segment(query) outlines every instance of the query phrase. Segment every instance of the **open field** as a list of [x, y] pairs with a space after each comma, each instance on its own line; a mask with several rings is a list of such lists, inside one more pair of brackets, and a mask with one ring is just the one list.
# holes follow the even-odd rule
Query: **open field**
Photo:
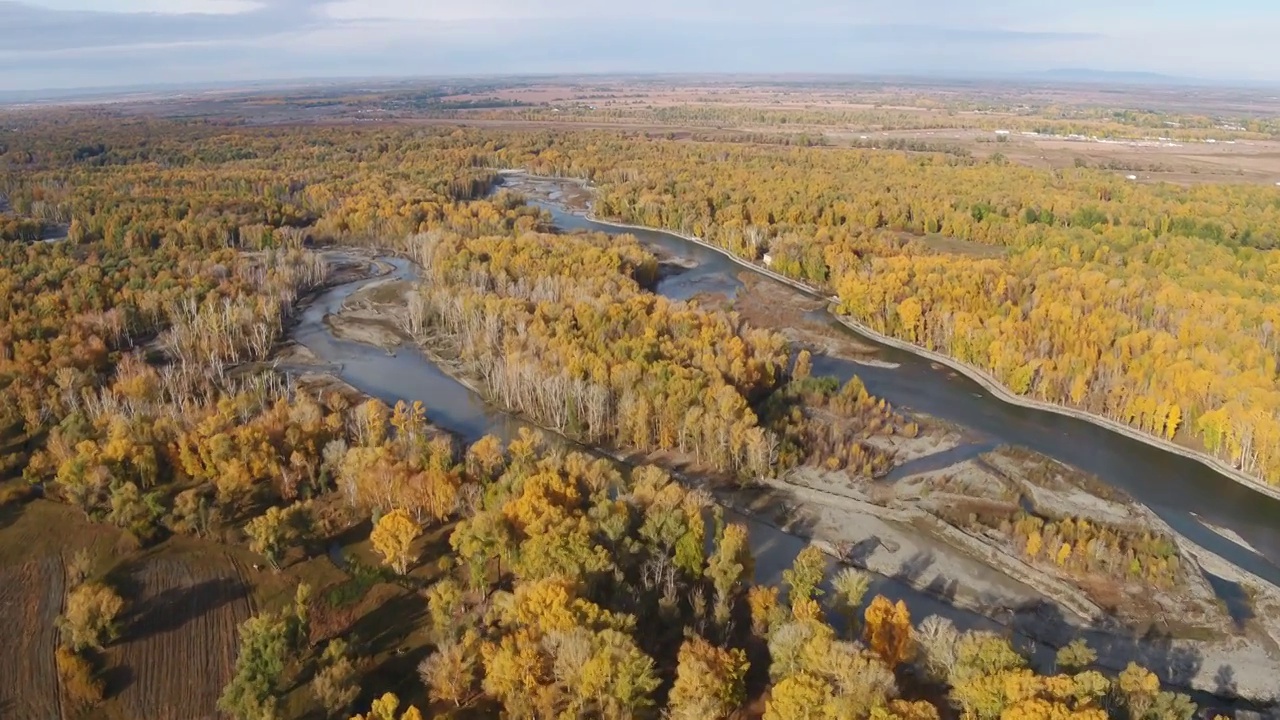
[[43, 500], [35, 500], [24, 505], [0, 508], [0, 635], [9, 645], [0, 656], [0, 674], [5, 680], [0, 686], [0, 717], [29, 718], [33, 720], [55, 719], [65, 716], [53, 654], [60, 642], [55, 620], [63, 609], [66, 587], [65, 562], [79, 551], [84, 551], [99, 568], [119, 549], [132, 547], [114, 529], [87, 522], [82, 515], [70, 507]]
[[53, 658], [59, 636], [53, 622], [62, 609], [64, 586], [62, 565], [57, 556], [46, 556], [17, 565], [0, 567], [0, 637], [5, 638], [5, 651], [0, 654], [0, 677], [5, 679], [0, 685], [0, 716], [36, 720], [56, 720], [61, 718], [60, 686]]
[[959, 127], [926, 130], [850, 131], [827, 131], [823, 135], [836, 144], [873, 144], [894, 141], [913, 141], [966, 152], [977, 158], [989, 158], [998, 153], [1012, 162], [1043, 169], [1059, 169], [1082, 166], [1114, 171], [1142, 182], [1166, 182], [1184, 184], [1213, 182], [1275, 184], [1280, 183], [1280, 141], [1258, 139], [1215, 142], [1187, 142], [1131, 140], [1104, 141], [1013, 133], [1002, 139], [989, 131]]
[[[103, 111], [128, 116], [228, 118], [252, 124], [339, 124], [358, 123], [456, 125], [499, 128], [608, 129], [655, 134], [678, 140], [737, 138], [737, 142], [804, 137], [834, 146], [880, 147], [891, 141], [914, 143], [911, 151], [931, 149], [985, 160], [998, 152], [1011, 162], [1052, 169], [1083, 165], [1135, 176], [1137, 181], [1187, 184], [1210, 182], [1280, 184], [1280, 97], [1268, 90], [1217, 87], [1086, 84], [1068, 79], [944, 81], [886, 77], [789, 76], [731, 77], [727, 76], [563, 77], [478, 80], [387, 81], [361, 85], [318, 84], [267, 91], [227, 89], [179, 95], [149, 94], [57, 102], [75, 112]], [[33, 111], [26, 105], [7, 111], [19, 119]]]
[[238, 646], [238, 625], [251, 615], [247, 589], [238, 564], [214, 546], [187, 553], [170, 552], [140, 560], [130, 569], [127, 582], [132, 600], [125, 639], [108, 654], [120, 680], [127, 683], [113, 701], [122, 716], [154, 718], [158, 720], [193, 720], [218, 717], [215, 703], [231, 677]]

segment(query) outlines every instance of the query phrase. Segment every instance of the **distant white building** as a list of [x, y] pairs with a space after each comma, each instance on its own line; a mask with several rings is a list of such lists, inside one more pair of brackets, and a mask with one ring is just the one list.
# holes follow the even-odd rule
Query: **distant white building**
[[1010, 136], [1010, 131], [1008, 130], [999, 129], [995, 131], [995, 135], [1000, 136]]

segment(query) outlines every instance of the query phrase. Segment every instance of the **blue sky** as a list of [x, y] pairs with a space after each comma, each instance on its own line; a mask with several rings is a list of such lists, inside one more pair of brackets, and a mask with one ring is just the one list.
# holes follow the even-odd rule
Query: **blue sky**
[[1205, 0], [896, 0], [874, 3], [857, 0], [645, 0], [641, 3], [583, 0], [0, 0], [0, 90], [323, 77], [575, 72], [785, 72], [964, 74], [1015, 73], [1065, 67], [1157, 72], [1225, 81], [1280, 81], [1280, 54], [1272, 49], [1280, 28], [1280, 1], [1238, 0], [1230, 3]]

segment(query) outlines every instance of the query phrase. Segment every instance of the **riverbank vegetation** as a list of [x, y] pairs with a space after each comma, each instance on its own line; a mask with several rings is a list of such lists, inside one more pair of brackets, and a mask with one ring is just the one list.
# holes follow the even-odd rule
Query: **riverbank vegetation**
[[748, 328], [732, 315], [705, 311], [643, 291], [636, 278], [651, 282], [656, 260], [635, 243], [603, 236], [527, 234], [512, 238], [468, 238], [438, 233], [410, 240], [411, 251], [426, 271], [427, 282], [411, 321], [430, 338], [446, 344], [494, 401], [572, 437], [638, 451], [676, 451], [712, 469], [747, 478], [771, 474], [777, 439], [760, 424], [752, 405], [780, 385], [787, 360], [786, 342], [770, 332]]
[[[718, 144], [680, 146], [612, 134], [490, 133], [450, 129], [308, 127], [259, 129], [70, 114], [58, 123], [25, 125], [0, 156], [6, 203], [42, 223], [70, 225], [64, 242], [0, 241], [0, 481], [0, 597], [29, 611], [3, 619], [6, 637], [20, 638], [29, 667], [4, 661], [5, 676], [32, 679], [0, 696], [6, 708], [95, 706], [85, 714], [200, 717], [220, 709], [242, 719], [371, 709], [371, 717], [437, 714], [635, 717], [813, 717], [929, 718], [957, 709], [969, 716], [1189, 717], [1190, 706], [1136, 666], [1114, 680], [1094, 671], [1039, 675], [1007, 640], [930, 621], [912, 627], [910, 607], [867, 595], [867, 577], [844, 573], [827, 594], [819, 552], [804, 550], [780, 587], [756, 586], [745, 528], [724, 522], [707, 497], [648, 467], [627, 474], [605, 461], [547, 446], [529, 432], [505, 444], [489, 437], [465, 450], [425, 420], [425, 408], [306, 392], [286, 377], [250, 366], [269, 359], [303, 297], [329, 279], [314, 243], [378, 244], [413, 253], [432, 280], [409, 324], [452, 335], [460, 356], [497, 400], [571, 436], [642, 450], [677, 451], [708, 467], [750, 478], [805, 463], [877, 476], [890, 462], [879, 437], [915, 435], [920, 428], [852, 382], [840, 389], [808, 376], [780, 337], [729, 314], [651, 295], [657, 260], [633, 242], [547, 234], [547, 217], [508, 193], [486, 198], [502, 165], [581, 175], [601, 183], [600, 212], [695, 232], [756, 259], [768, 249], [791, 275], [840, 288], [846, 309], [924, 342], [938, 340], [948, 306], [1004, 299], [981, 324], [1003, 356], [1024, 362], [1059, 348], [1042, 337], [1062, 313], [1033, 313], [1040, 271], [1072, 288], [1068, 262], [1105, 298], [1134, 295], [1112, 315], [1084, 299], [1069, 301], [1101, 317], [1063, 353], [1087, 385], [1081, 404], [1155, 399], [1166, 435], [1221, 442], [1213, 449], [1262, 473], [1274, 465], [1266, 435], [1271, 398], [1259, 373], [1235, 372], [1276, 342], [1253, 325], [1265, 315], [1270, 209], [1249, 194], [1127, 195], [1085, 171], [1052, 180], [966, 161]], [[906, 271], [940, 261], [906, 231], [946, 231], [968, 241], [1009, 247], [1008, 259], [961, 260], [945, 280]], [[1041, 361], [1025, 390], [1047, 396], [1061, 387], [1066, 367]], [[905, 264], [874, 304], [858, 278]], [[981, 299], [960, 292], [969, 272], [998, 279]], [[1173, 363], [1151, 354], [1175, 341], [1203, 348]], [[1056, 519], [1049, 544], [1089, 541]], [[1117, 340], [1160, 327], [1176, 340]], [[1161, 377], [1144, 386], [1116, 357]], [[1118, 263], [1131, 265], [1134, 286], [1117, 284]], [[1222, 218], [1228, 200], [1243, 206], [1237, 220]], [[1074, 260], [1064, 239], [1080, 236], [1081, 257]], [[1211, 307], [1219, 320], [1194, 331]], [[1207, 284], [1233, 282], [1230, 298]], [[72, 648], [56, 650], [59, 625]]]

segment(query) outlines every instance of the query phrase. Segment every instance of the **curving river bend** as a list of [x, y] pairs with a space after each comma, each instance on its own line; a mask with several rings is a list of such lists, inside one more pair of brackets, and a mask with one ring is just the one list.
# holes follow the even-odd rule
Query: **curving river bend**
[[[1153, 510], [1175, 530], [1206, 549], [1272, 583], [1280, 586], [1280, 502], [1223, 476], [1198, 461], [1147, 444], [1083, 420], [1003, 402], [970, 379], [909, 352], [884, 345], [831, 320], [833, 326], [878, 349], [877, 358], [894, 367], [868, 365], [828, 356], [814, 356], [813, 374], [837, 376], [842, 382], [857, 374], [873, 394], [902, 409], [922, 413], [961, 425], [981, 435], [980, 444], [1007, 444], [1025, 447], [1098, 476], [1102, 481], [1124, 491]], [[644, 243], [658, 245], [677, 255], [697, 260], [698, 269], [666, 280], [672, 287], [657, 286], [658, 293], [683, 300], [703, 291], [731, 293], [742, 284], [736, 279], [746, 268], [718, 252], [665, 232], [627, 229]], [[549, 203], [535, 203], [552, 213], [556, 227], [618, 234], [619, 228], [564, 211]], [[1259, 553], [1253, 552], [1211, 530], [1192, 516], [1193, 512], [1210, 524], [1234, 531]]]
[[[978, 442], [987, 445], [1006, 443], [1026, 447], [1094, 474], [1142, 502], [1191, 541], [1273, 583], [1280, 584], [1280, 502], [1222, 477], [1202, 464], [1077, 419], [1007, 404], [987, 395], [977, 383], [919, 357], [854, 333], [860, 342], [878, 348], [878, 358], [897, 367], [877, 367], [825, 356], [814, 357], [814, 372], [845, 379], [858, 374], [870, 392], [905, 410], [920, 412], [964, 426], [981, 436]], [[337, 366], [337, 376], [359, 390], [388, 402], [423, 400], [429, 420], [470, 442], [491, 433], [507, 439], [526, 423], [492, 407], [410, 347], [392, 354], [373, 346], [336, 338], [324, 322], [325, 316], [340, 311], [345, 300], [369, 282], [386, 278], [411, 280], [417, 277], [410, 262], [389, 258], [393, 273], [334, 287], [320, 294], [304, 309], [291, 337], [323, 361]], [[662, 231], [627, 229], [643, 243], [660, 246], [672, 254], [697, 261], [697, 268], [660, 280], [655, 291], [673, 299], [685, 299], [707, 291], [731, 295], [742, 285], [737, 276], [746, 269], [718, 252]], [[728, 509], [726, 513], [749, 527], [759, 582], [775, 582], [808, 541]], [[961, 628], [1000, 629], [1001, 624], [985, 615], [956, 607], [889, 578], [878, 578], [872, 592], [905, 600], [917, 619], [936, 613], [952, 619]], [[618, 234], [619, 228], [569, 213], [550, 203], [534, 202], [551, 213], [557, 228]], [[1259, 552], [1251, 551], [1200, 524], [1192, 513], [1215, 525], [1235, 532]], [[1114, 638], [1088, 633], [1094, 648], [1116, 648]], [[1134, 644], [1127, 650], [1140, 658], [1146, 651]], [[1052, 650], [1040, 647], [1041, 658]]]

